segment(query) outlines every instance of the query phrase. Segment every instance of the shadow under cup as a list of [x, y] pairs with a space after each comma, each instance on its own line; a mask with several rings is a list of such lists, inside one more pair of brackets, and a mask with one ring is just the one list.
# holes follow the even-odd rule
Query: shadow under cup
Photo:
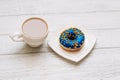
[[44, 19], [33, 17], [35, 18], [30, 18], [25, 21], [24, 22], [22, 26], [22, 33], [23, 41], [32, 47], [37, 47], [41, 45], [46, 37], [47, 37], [48, 31], [48, 26], [45, 20], [42, 20]]

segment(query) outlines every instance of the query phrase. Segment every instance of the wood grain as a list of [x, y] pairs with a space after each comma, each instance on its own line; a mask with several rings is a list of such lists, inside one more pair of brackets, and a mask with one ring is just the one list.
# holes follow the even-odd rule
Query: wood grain
[[[76, 80], [119, 80], [120, 78], [120, 57], [119, 59], [120, 53], [120, 36], [119, 38], [120, 30], [120, 1], [118, 0], [59, 0], [61, 1], [55, 0], [9, 0], [11, 1], [5, 0], [1, 0], [0, 3], [0, 58], [0, 80], [57, 80], [71, 80], [75, 79]], [[54, 51], [48, 47], [47, 42], [47, 41], [50, 37], [51, 39], [50, 34], [53, 33], [57, 28], [64, 27], [66, 26], [81, 26], [92, 32], [97, 38], [97, 42], [95, 47], [91, 54], [89, 55], [79, 63], [70, 62], [65, 59], [60, 57], [61, 56], [56, 55]], [[49, 29], [50, 33], [49, 36], [42, 46], [38, 48], [32, 48], [26, 45], [25, 43], [21, 42], [13, 42], [9, 37], [9, 35], [19, 31], [22, 24], [24, 20], [30, 17], [34, 17], [34, 16], [43, 18], [47, 21], [49, 25]]]
[[71, 78], [72, 79], [76, 78], [85, 79], [96, 79], [94, 80], [107, 79], [116, 80], [116, 78], [120, 79], [119, 75], [120, 69], [119, 65], [120, 65], [118, 62], [120, 61], [120, 57], [119, 59], [120, 54], [119, 49], [95, 49], [86, 59], [81, 62], [77, 64], [67, 61], [63, 59], [58, 56], [57, 56], [52, 53], [42, 53], [38, 54], [36, 53], [32, 54], [16, 55], [8, 55], [0, 56], [0, 64], [1, 62], [0, 71], [0, 78], [3, 79], [14, 79], [12, 80], [21, 79], [25, 80], [32, 79], [50, 79], [50, 80], [58, 78], [61, 79], [67, 79], [67, 80]]
[[59, 0], [34, 0], [36, 1], [28, 0], [12, 0], [8, 2], [7, 0], [2, 0], [0, 3], [1, 7], [0, 8], [0, 15], [14, 15], [12, 16], [18, 15], [22, 15], [39, 14], [43, 15], [54, 14], [52, 15], [57, 14], [64, 14], [79, 13], [77, 14], [82, 13], [86, 13], [91, 12], [89, 13], [99, 12], [97, 13], [102, 12], [119, 12], [120, 10], [120, 1], [118, 0], [90, 0], [63, 0], [57, 1]]
[[[19, 28], [20, 30], [22, 24], [24, 21], [25, 20], [30, 17], [35, 17], [33, 16], [41, 17], [47, 21], [49, 26], [49, 30], [51, 31], [55, 30], [60, 27], [71, 26], [81, 26], [86, 28], [87, 29], [113, 29], [111, 30], [115, 29], [119, 29], [120, 27], [119, 28], [120, 22], [119, 24], [120, 18], [119, 19], [120, 15], [120, 12], [111, 12], [109, 13], [95, 13], [79, 14], [69, 14], [61, 15], [63, 14], [59, 15], [31, 15], [27, 16], [29, 15], [23, 16], [25, 15], [21, 16], [5, 16], [0, 18], [0, 24], [3, 26], [0, 26], [0, 34], [14, 33], [15, 32], [19, 31]], [[9, 29], [6, 28], [11, 28]]]

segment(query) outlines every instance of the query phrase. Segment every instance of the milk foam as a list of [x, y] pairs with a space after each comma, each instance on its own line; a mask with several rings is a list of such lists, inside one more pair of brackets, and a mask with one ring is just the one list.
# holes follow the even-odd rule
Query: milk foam
[[47, 24], [44, 24], [46, 23], [41, 20], [37, 19], [30, 19], [32, 20], [28, 20], [25, 24], [24, 22], [23, 29], [23, 33], [28, 36], [35, 37], [40, 37], [44, 35], [47, 30]]

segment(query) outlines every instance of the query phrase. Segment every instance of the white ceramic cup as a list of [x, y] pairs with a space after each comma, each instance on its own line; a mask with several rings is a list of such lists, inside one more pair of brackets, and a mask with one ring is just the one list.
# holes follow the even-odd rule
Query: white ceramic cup
[[10, 35], [10, 37], [13, 41], [20, 42], [24, 42], [28, 44], [29, 46], [34, 47], [39, 47], [44, 41], [47, 36], [48, 32], [48, 25], [46, 21], [41, 18], [33, 17], [31, 18], [30, 18], [24, 21], [24, 23], [22, 25], [21, 33], [16, 33], [12, 35]]

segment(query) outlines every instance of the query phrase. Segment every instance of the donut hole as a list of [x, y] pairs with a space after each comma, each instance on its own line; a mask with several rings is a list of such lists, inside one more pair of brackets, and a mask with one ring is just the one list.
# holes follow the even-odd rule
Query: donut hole
[[73, 29], [71, 29], [70, 31], [69, 29], [68, 38], [68, 39], [72, 40], [76, 39], [76, 35]]
[[68, 39], [71, 40], [72, 40], [76, 39], [76, 35], [74, 34], [69, 33], [68, 35]]

